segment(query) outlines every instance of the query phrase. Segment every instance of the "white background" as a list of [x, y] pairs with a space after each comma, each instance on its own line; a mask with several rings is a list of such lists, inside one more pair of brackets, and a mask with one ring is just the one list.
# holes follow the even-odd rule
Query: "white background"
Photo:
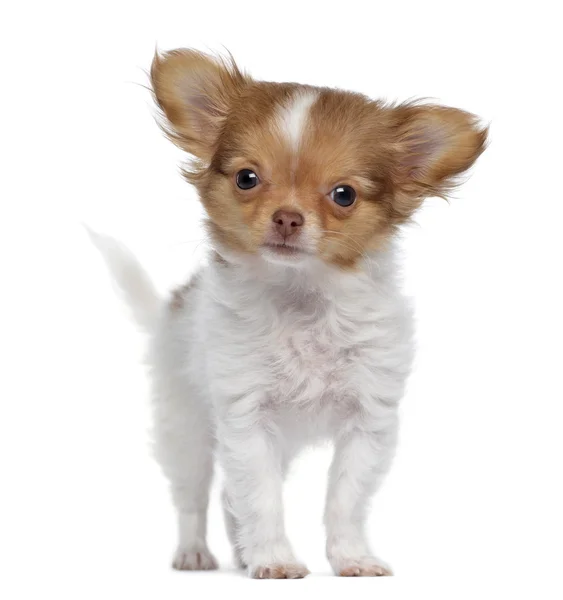
[[[0, 260], [1, 273], [0, 486], [0, 592], [3, 598], [201, 598], [234, 593], [251, 597], [472, 598], [562, 598], [562, 313], [562, 142], [560, 36], [554, 2], [218, 2], [11, 2], [2, 9]], [[297, 463], [286, 488], [290, 539], [314, 574], [302, 581], [249, 581], [232, 569], [215, 487], [210, 514], [210, 543], [224, 570], [210, 574], [177, 573], [168, 568], [175, 541], [174, 517], [164, 480], [149, 454], [147, 382], [141, 362], [144, 344], [114, 294], [105, 267], [80, 226], [81, 220], [128, 243], [163, 291], [182, 280], [204, 251], [196, 195], [177, 175], [180, 153], [164, 140], [153, 121], [151, 99], [143, 84], [156, 42], [162, 50], [184, 45], [219, 50], [224, 44], [256, 78], [344, 87], [391, 100], [424, 96], [474, 112], [491, 124], [491, 144], [451, 203], [431, 199], [404, 234], [406, 290], [416, 298], [419, 356], [402, 409], [401, 443], [394, 469], [374, 504], [370, 530], [375, 549], [397, 571], [394, 578], [348, 580], [331, 577], [323, 553], [322, 509], [329, 449], [313, 451]]]

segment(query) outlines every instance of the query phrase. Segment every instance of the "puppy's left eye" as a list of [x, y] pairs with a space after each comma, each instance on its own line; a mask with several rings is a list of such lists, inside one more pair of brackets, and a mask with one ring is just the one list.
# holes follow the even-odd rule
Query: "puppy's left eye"
[[347, 185], [341, 185], [332, 190], [330, 195], [333, 201], [337, 204], [342, 207], [349, 207], [355, 202], [356, 198], [356, 192], [351, 186]]
[[249, 169], [242, 169], [237, 173], [236, 178], [236, 183], [239, 188], [243, 190], [253, 189], [259, 183], [259, 179], [256, 173]]

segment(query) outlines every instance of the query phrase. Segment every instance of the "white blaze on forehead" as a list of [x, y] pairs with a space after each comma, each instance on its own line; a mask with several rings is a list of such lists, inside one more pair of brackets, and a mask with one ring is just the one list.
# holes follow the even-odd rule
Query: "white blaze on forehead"
[[276, 116], [276, 124], [281, 131], [286, 137], [291, 146], [293, 151], [297, 151], [305, 129], [310, 110], [312, 106], [318, 98], [318, 92], [310, 90], [297, 90], [288, 103], [280, 108]]

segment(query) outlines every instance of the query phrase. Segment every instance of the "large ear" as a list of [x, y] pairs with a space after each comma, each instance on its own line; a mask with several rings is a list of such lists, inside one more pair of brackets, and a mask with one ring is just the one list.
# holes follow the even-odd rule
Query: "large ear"
[[170, 139], [183, 149], [204, 161], [209, 161], [213, 155], [221, 129], [233, 103], [249, 80], [240, 71], [232, 58], [227, 59], [217, 58], [189, 49], [178, 49], [161, 55], [157, 53], [153, 60], [150, 76], [155, 97], [167, 120], [162, 126]]
[[456, 184], [456, 177], [469, 169], [485, 148], [488, 130], [480, 125], [476, 116], [460, 110], [434, 105], [407, 104], [392, 109], [395, 113], [396, 121], [394, 146], [396, 150], [392, 177], [394, 186], [393, 208], [398, 221], [407, 219], [427, 196], [445, 196]]

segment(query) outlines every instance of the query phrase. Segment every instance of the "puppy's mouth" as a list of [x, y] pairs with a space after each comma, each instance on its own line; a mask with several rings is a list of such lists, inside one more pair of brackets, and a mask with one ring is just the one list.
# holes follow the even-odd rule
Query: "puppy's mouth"
[[264, 243], [261, 247], [268, 253], [275, 256], [291, 258], [300, 258], [311, 254], [312, 253], [302, 247], [286, 243]]

